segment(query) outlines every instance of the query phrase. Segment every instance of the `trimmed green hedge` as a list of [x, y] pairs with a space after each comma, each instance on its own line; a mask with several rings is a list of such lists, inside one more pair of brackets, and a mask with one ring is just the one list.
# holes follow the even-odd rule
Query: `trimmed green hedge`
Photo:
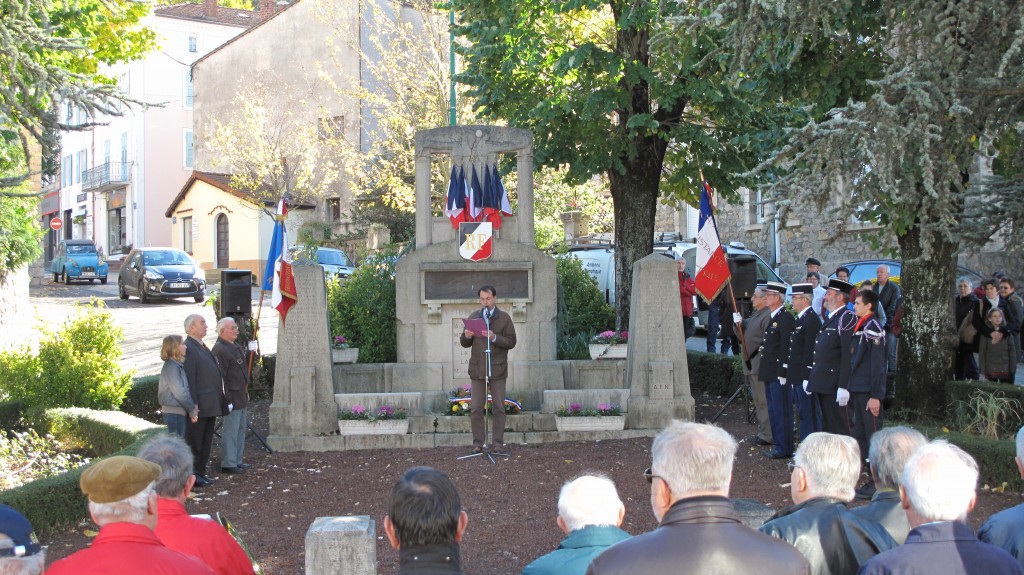
[[160, 408], [158, 398], [158, 391], [159, 375], [152, 375], [135, 378], [120, 407], [120, 411], [148, 421], [159, 422], [161, 417], [157, 414]]
[[1006, 483], [1014, 490], [1024, 489], [1024, 482], [1021, 478], [1015, 463], [1016, 449], [1014, 441], [1008, 439], [994, 440], [972, 435], [951, 431], [945, 431], [940, 428], [914, 425], [930, 439], [943, 438], [958, 446], [971, 455], [979, 466], [981, 483], [996, 487]]
[[[102, 456], [117, 455], [134, 455], [144, 441], [165, 428], [121, 412], [111, 411], [98, 411], [79, 408], [58, 408], [45, 411], [35, 426], [38, 433], [51, 433], [74, 444], [89, 446], [93, 452]], [[86, 499], [79, 489], [79, 478], [85, 466], [67, 473], [34, 481], [17, 488], [0, 493], [0, 502], [19, 510], [27, 517], [38, 533], [45, 533], [56, 528], [76, 525], [80, 520], [88, 517]]]
[[16, 401], [11, 401], [0, 403], [0, 429], [5, 430], [10, 430], [19, 428], [22, 423], [22, 419], [23, 403]]
[[742, 359], [735, 356], [687, 350], [687, 357], [691, 390], [691, 394], [696, 395], [698, 391], [712, 395], [727, 396], [732, 394], [738, 386], [743, 383]]

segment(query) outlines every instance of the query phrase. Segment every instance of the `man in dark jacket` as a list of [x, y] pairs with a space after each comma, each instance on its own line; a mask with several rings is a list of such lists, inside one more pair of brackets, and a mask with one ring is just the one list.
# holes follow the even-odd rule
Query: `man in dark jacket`
[[185, 323], [187, 352], [183, 364], [193, 402], [198, 408], [198, 417], [195, 422], [189, 421], [186, 431], [186, 439], [195, 457], [194, 468], [197, 486], [202, 487], [210, 485], [213, 481], [206, 474], [215, 427], [216, 418], [224, 414], [223, 407], [223, 385], [221, 372], [217, 360], [201, 339], [207, 334], [207, 324], [205, 318], [197, 313], [186, 317]]
[[799, 417], [799, 436], [801, 441], [816, 431], [820, 431], [820, 422], [818, 410], [814, 397], [808, 389], [810, 370], [813, 360], [814, 345], [821, 328], [820, 318], [812, 307], [814, 285], [810, 283], [792, 285], [792, 305], [797, 314], [789, 347], [789, 355], [780, 372], [780, 382], [791, 386]]
[[911, 528], [905, 512], [901, 505], [899, 493], [900, 479], [906, 463], [916, 450], [927, 443], [927, 439], [917, 430], [902, 426], [880, 429], [873, 435], [870, 444], [869, 457], [872, 480], [877, 490], [868, 505], [852, 509], [852, 513], [862, 518], [874, 521], [882, 525], [898, 544], [903, 544]]
[[[1024, 567], [1024, 503], [997, 513], [992, 516], [982, 524], [978, 532], [978, 538], [982, 541], [1002, 548], [1015, 557], [1020, 564]], [[1024, 426], [1018, 432], [1016, 438], [1016, 452], [1015, 463], [1022, 478], [1024, 478]]]
[[415, 467], [406, 471], [392, 489], [388, 515], [384, 519], [384, 530], [390, 544], [399, 551], [399, 575], [458, 575], [462, 573], [460, 549], [460, 543], [468, 523], [468, 516], [462, 508], [459, 494], [451, 480], [438, 470], [428, 467]]
[[751, 300], [751, 304], [754, 311], [752, 315], [742, 321], [742, 329], [746, 353], [749, 353], [749, 367], [746, 361], [743, 365], [744, 373], [751, 388], [757, 419], [758, 434], [744, 440], [757, 445], [773, 445], [773, 439], [767, 402], [766, 385], [759, 379], [760, 355], [760, 348], [771, 317], [771, 311], [767, 306], [767, 291], [764, 285], [758, 285], [754, 290]]
[[225, 393], [228, 403], [228, 413], [223, 417], [221, 432], [222, 441], [221, 472], [230, 474], [239, 473], [251, 466], [242, 462], [247, 428], [247, 408], [249, 401], [248, 391], [249, 379], [246, 362], [246, 353], [237, 343], [239, 328], [235, 320], [229, 317], [223, 317], [217, 324], [218, 339], [212, 351], [222, 370]]
[[788, 358], [790, 341], [795, 319], [784, 307], [786, 285], [770, 281], [767, 285], [767, 302], [771, 315], [759, 353], [761, 360], [758, 373], [759, 379], [765, 383], [774, 445], [774, 449], [764, 452], [765, 456], [776, 459], [791, 458], [793, 451], [793, 418], [791, 389], [779, 379], [782, 373], [782, 366]]
[[466, 328], [460, 338], [461, 347], [472, 348], [468, 370], [472, 386], [471, 409], [471, 425], [475, 453], [482, 452], [486, 443], [485, 416], [484, 410], [489, 389], [492, 399], [494, 449], [500, 452], [504, 449], [503, 436], [506, 417], [504, 406], [508, 360], [508, 351], [516, 346], [516, 332], [510, 315], [496, 307], [496, 288], [485, 284], [478, 292], [482, 309], [472, 313], [468, 319], [485, 319], [487, 328], [478, 333]]
[[892, 380], [896, 371], [897, 337], [895, 330], [898, 310], [902, 305], [902, 293], [899, 286], [895, 283], [890, 281], [890, 267], [885, 264], [880, 264], [876, 269], [876, 281], [872, 283], [878, 296], [878, 305], [876, 309], [880, 308], [884, 311], [885, 319], [883, 326], [886, 336], [887, 377]]
[[[969, 314], [974, 314], [970, 317], [979, 316], [983, 312], [978, 298], [974, 293], [972, 280], [965, 276], [958, 279], [958, 293], [954, 300], [954, 327], [958, 330], [965, 321]], [[970, 342], [958, 341], [955, 357], [954, 368], [954, 380], [979, 380], [979, 369], [975, 355], [978, 350], [978, 342], [976, 338]]]
[[976, 500], [978, 468], [973, 458], [962, 450], [942, 440], [937, 440], [918, 449], [907, 463], [901, 477], [901, 500], [912, 528], [904, 545], [879, 554], [868, 561], [859, 575], [1024, 575], [1024, 568], [1005, 550], [978, 540], [966, 519]]
[[618, 496], [614, 483], [604, 475], [584, 475], [564, 483], [559, 495], [557, 525], [567, 536], [556, 550], [535, 560], [523, 569], [522, 575], [584, 575], [593, 558], [615, 543], [630, 538], [629, 534], [620, 528], [625, 512], [625, 508]]
[[587, 573], [594, 575], [663, 575], [667, 573], [769, 573], [773, 575], [809, 574], [808, 563], [792, 546], [759, 533], [743, 525], [728, 497], [729, 486], [738, 443], [726, 432], [712, 425], [674, 421], [655, 438], [652, 449], [653, 465], [644, 474], [651, 486], [651, 506], [660, 525], [653, 531], [630, 538], [611, 547], [594, 559]]
[[857, 441], [863, 454], [867, 454], [872, 434], [883, 426], [882, 401], [885, 397], [886, 383], [886, 348], [885, 335], [880, 324], [875, 318], [874, 310], [878, 303], [877, 296], [873, 291], [862, 290], [858, 295], [854, 305], [854, 311], [858, 319], [854, 328], [851, 357], [851, 373], [849, 386], [853, 436]]
[[896, 543], [880, 524], [851, 515], [845, 504], [853, 499], [855, 486], [860, 474], [860, 453], [855, 441], [847, 436], [824, 433], [814, 433], [801, 443], [795, 455], [791, 481], [791, 495], [794, 505], [778, 512], [761, 527], [760, 531], [788, 542], [805, 556], [814, 575], [842, 575], [855, 573], [864, 562], [878, 553], [895, 547]]
[[851, 341], [856, 318], [847, 308], [853, 286], [845, 281], [830, 278], [824, 302], [828, 314], [816, 339], [807, 390], [814, 393], [821, 411], [823, 430], [832, 433], [852, 435], [849, 412], [848, 413]]

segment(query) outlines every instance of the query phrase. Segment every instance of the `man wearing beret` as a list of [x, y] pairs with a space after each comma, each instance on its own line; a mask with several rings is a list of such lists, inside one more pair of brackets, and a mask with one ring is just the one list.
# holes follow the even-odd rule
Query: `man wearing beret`
[[7, 575], [40, 575], [43, 570], [45, 559], [45, 550], [40, 546], [30, 522], [18, 511], [6, 505], [0, 504], [0, 573]]
[[821, 263], [818, 259], [812, 257], [808, 257], [805, 262], [807, 274], [813, 274], [817, 276], [819, 285], [825, 285], [826, 279], [820, 271]]
[[47, 570], [48, 575], [94, 575], [120, 573], [140, 575], [214, 575], [213, 571], [199, 560], [165, 547], [153, 531], [157, 521], [157, 498], [153, 484], [160, 476], [160, 466], [148, 461], [128, 456], [114, 456], [92, 464], [81, 474], [80, 487], [89, 500], [89, 510], [93, 521], [101, 528], [89, 547], [55, 563]]

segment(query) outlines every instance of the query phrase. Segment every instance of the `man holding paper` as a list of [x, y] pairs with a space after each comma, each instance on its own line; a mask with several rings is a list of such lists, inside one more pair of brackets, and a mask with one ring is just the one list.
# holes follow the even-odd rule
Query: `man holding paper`
[[483, 452], [486, 441], [484, 422], [484, 408], [486, 401], [488, 376], [493, 409], [493, 447], [499, 451], [504, 450], [503, 435], [505, 423], [505, 413], [504, 406], [508, 351], [516, 346], [516, 333], [511, 317], [495, 306], [496, 290], [493, 286], [485, 285], [480, 288], [478, 293], [482, 309], [474, 312], [464, 321], [465, 329], [459, 340], [463, 347], [472, 348], [468, 372], [470, 376], [472, 389], [471, 406], [471, 423], [475, 453]]

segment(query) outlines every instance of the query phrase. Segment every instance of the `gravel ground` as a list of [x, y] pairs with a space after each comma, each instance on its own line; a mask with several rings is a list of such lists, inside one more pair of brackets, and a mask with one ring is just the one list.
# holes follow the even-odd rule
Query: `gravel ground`
[[[406, 468], [426, 464], [446, 472], [457, 485], [470, 520], [462, 549], [465, 572], [475, 574], [517, 574], [527, 563], [555, 548], [563, 536], [555, 524], [557, 493], [563, 482], [585, 471], [602, 471], [614, 479], [627, 510], [623, 529], [636, 535], [656, 527], [649, 503], [649, 487], [640, 474], [650, 463], [650, 439], [573, 442], [511, 446], [512, 456], [493, 465], [483, 457], [457, 461], [469, 448], [378, 450], [319, 453], [268, 453], [250, 436], [245, 457], [254, 467], [243, 475], [221, 475], [215, 485], [198, 492], [188, 507], [192, 513], [220, 512], [233, 521], [266, 574], [304, 574], [304, 534], [317, 516], [368, 515], [376, 520], [378, 574], [389, 575], [397, 573], [397, 555], [384, 539], [382, 522], [391, 486]], [[764, 449], [741, 443], [732, 481], [732, 497], [757, 499], [777, 509], [789, 504], [789, 475], [785, 461], [766, 459], [759, 454]], [[89, 544], [85, 531], [96, 528], [85, 522], [76, 528], [51, 535], [48, 539], [50, 561], [66, 556]], [[998, 493], [982, 489], [971, 522], [976, 527], [992, 513], [1022, 502], [1020, 493]], [[732, 406], [718, 423], [739, 439], [754, 434], [754, 427], [746, 423], [739, 406]], [[269, 400], [260, 400], [252, 406], [253, 428], [267, 433]], [[724, 402], [723, 398], [698, 398], [697, 420], [712, 417]], [[219, 446], [215, 444], [212, 468], [216, 471]]]

